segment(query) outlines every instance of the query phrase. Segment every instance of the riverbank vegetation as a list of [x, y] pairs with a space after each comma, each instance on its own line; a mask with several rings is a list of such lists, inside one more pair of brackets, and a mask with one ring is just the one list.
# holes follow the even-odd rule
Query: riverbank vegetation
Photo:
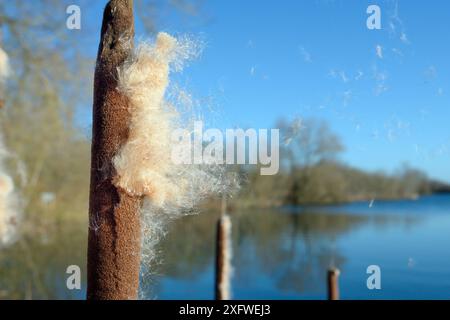
[[277, 127], [281, 130], [284, 143], [281, 152], [281, 169], [278, 175], [270, 176], [264, 176], [260, 175], [258, 168], [248, 167], [241, 171], [241, 175], [246, 182], [245, 187], [233, 202], [234, 207], [273, 207], [287, 205], [329, 205], [357, 201], [408, 199], [415, 199], [420, 196], [435, 193], [450, 192], [450, 188], [448, 184], [430, 179], [424, 172], [410, 167], [406, 164], [401, 165], [395, 172], [389, 173], [383, 171], [369, 172], [346, 164], [339, 158], [345, 149], [338, 136], [332, 132], [327, 123], [315, 119], [297, 120], [292, 123], [282, 120], [278, 122]]

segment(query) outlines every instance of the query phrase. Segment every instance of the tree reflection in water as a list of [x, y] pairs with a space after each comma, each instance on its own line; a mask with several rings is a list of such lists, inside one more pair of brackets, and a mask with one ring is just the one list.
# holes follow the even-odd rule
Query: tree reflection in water
[[[415, 217], [379, 215], [375, 216], [318, 211], [286, 212], [279, 210], [246, 210], [232, 213], [233, 225], [233, 266], [234, 270], [233, 289], [245, 291], [247, 286], [257, 285], [261, 278], [270, 278], [279, 291], [288, 293], [325, 292], [325, 277], [327, 269], [332, 266], [345, 270], [346, 257], [340, 253], [336, 243], [338, 238], [349, 232], [368, 224], [382, 227], [394, 222], [408, 225], [415, 222]], [[164, 261], [160, 267], [165, 276], [174, 279], [192, 281], [194, 287], [196, 280], [213, 266], [214, 256], [215, 222], [218, 215], [205, 213], [199, 216], [185, 218], [172, 225], [169, 235], [160, 246]]]
[[[418, 217], [403, 215], [364, 215], [318, 211], [287, 212], [279, 210], [245, 210], [232, 213], [233, 227], [232, 236], [234, 273], [232, 288], [238, 298], [252, 298], [251, 294], [246, 293], [259, 286], [262, 281], [269, 279], [279, 292], [288, 294], [293, 293], [300, 295], [305, 292], [325, 293], [325, 274], [329, 266], [333, 265], [345, 271], [346, 257], [338, 251], [337, 240], [349, 232], [370, 224], [382, 228], [394, 223], [409, 227], [417, 222]], [[26, 232], [20, 241], [13, 245], [0, 251], [0, 298], [5, 299], [74, 299], [84, 299], [86, 286], [85, 275], [87, 235], [86, 230], [87, 221], [81, 220], [71, 223], [61, 222], [45, 232]], [[214, 268], [215, 227], [219, 214], [211, 212], [205, 212], [199, 215], [182, 218], [172, 224], [166, 237], [159, 247], [161, 262], [158, 266], [151, 266], [156, 277], [142, 280], [153, 290], [145, 292], [148, 298], [158, 294], [161, 279], [171, 279], [175, 281], [187, 281], [195, 287], [199, 278]], [[66, 289], [66, 267], [74, 264], [80, 266], [82, 271], [82, 291], [71, 291]], [[211, 277], [211, 298], [213, 295], [213, 277]], [[195, 294], [185, 298], [196, 298]]]

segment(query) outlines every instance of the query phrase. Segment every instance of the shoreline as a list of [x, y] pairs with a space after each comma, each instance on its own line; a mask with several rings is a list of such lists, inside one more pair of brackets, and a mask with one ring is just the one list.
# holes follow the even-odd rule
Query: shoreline
[[[245, 201], [230, 201], [228, 205], [228, 211], [231, 212], [244, 209], [276, 209], [290, 207], [310, 208], [329, 207], [345, 206], [345, 205], [362, 203], [381, 202], [389, 202], [412, 201], [417, 201], [424, 197], [433, 196], [450, 196], [450, 192], [435, 192], [430, 194], [413, 195], [401, 197], [381, 197], [379, 198], [375, 197], [371, 198], [367, 197], [355, 198], [347, 201], [333, 202], [313, 203], [291, 204], [274, 204], [268, 205], [244, 204]], [[202, 204], [201, 209], [212, 210], [220, 210], [221, 207], [219, 202], [214, 200], [212, 201], [207, 201], [203, 206]]]

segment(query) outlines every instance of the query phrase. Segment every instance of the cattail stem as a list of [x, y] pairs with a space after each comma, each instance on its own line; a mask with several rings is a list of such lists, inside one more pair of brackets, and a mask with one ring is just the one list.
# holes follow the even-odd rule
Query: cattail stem
[[90, 224], [88, 244], [88, 276], [87, 299], [137, 299], [139, 282], [141, 232], [139, 211], [141, 203], [141, 198], [131, 196], [114, 186], [112, 182], [115, 172], [111, 161], [128, 137], [130, 115], [128, 111], [128, 99], [117, 91], [117, 69], [131, 53], [134, 34], [133, 7], [133, 0], [111, 0], [106, 7], [104, 13], [94, 81], [93, 127], [91, 157], [91, 174], [89, 216]]
[[339, 300], [339, 278], [340, 272], [338, 269], [334, 268], [335, 269], [330, 269], [327, 274], [327, 278], [328, 296], [328, 300]]
[[230, 295], [231, 261], [231, 221], [229, 215], [222, 215], [217, 224], [216, 256], [216, 267], [215, 290], [215, 300], [228, 300], [232, 297]]

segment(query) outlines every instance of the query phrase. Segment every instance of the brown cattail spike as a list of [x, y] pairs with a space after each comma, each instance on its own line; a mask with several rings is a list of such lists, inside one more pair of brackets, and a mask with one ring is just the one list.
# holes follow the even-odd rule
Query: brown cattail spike
[[216, 268], [215, 291], [215, 296], [216, 300], [229, 300], [231, 297], [230, 291], [231, 269], [231, 222], [231, 218], [227, 215], [222, 215], [217, 224], [216, 257]]
[[328, 300], [339, 300], [339, 278], [340, 272], [338, 269], [334, 268], [335, 269], [330, 269], [327, 274], [328, 297]]
[[112, 160], [121, 146], [128, 138], [128, 125], [130, 116], [128, 110], [128, 99], [117, 90], [117, 70], [131, 54], [134, 33], [133, 0], [111, 0], [107, 5], [104, 11], [101, 39], [98, 52], [94, 83], [93, 124], [91, 159], [91, 176], [89, 214], [90, 225], [88, 247], [88, 278], [87, 299], [136, 299], [138, 295], [139, 281], [141, 232], [139, 211], [141, 203], [141, 198], [131, 196], [113, 185], [112, 180], [115, 174]]

